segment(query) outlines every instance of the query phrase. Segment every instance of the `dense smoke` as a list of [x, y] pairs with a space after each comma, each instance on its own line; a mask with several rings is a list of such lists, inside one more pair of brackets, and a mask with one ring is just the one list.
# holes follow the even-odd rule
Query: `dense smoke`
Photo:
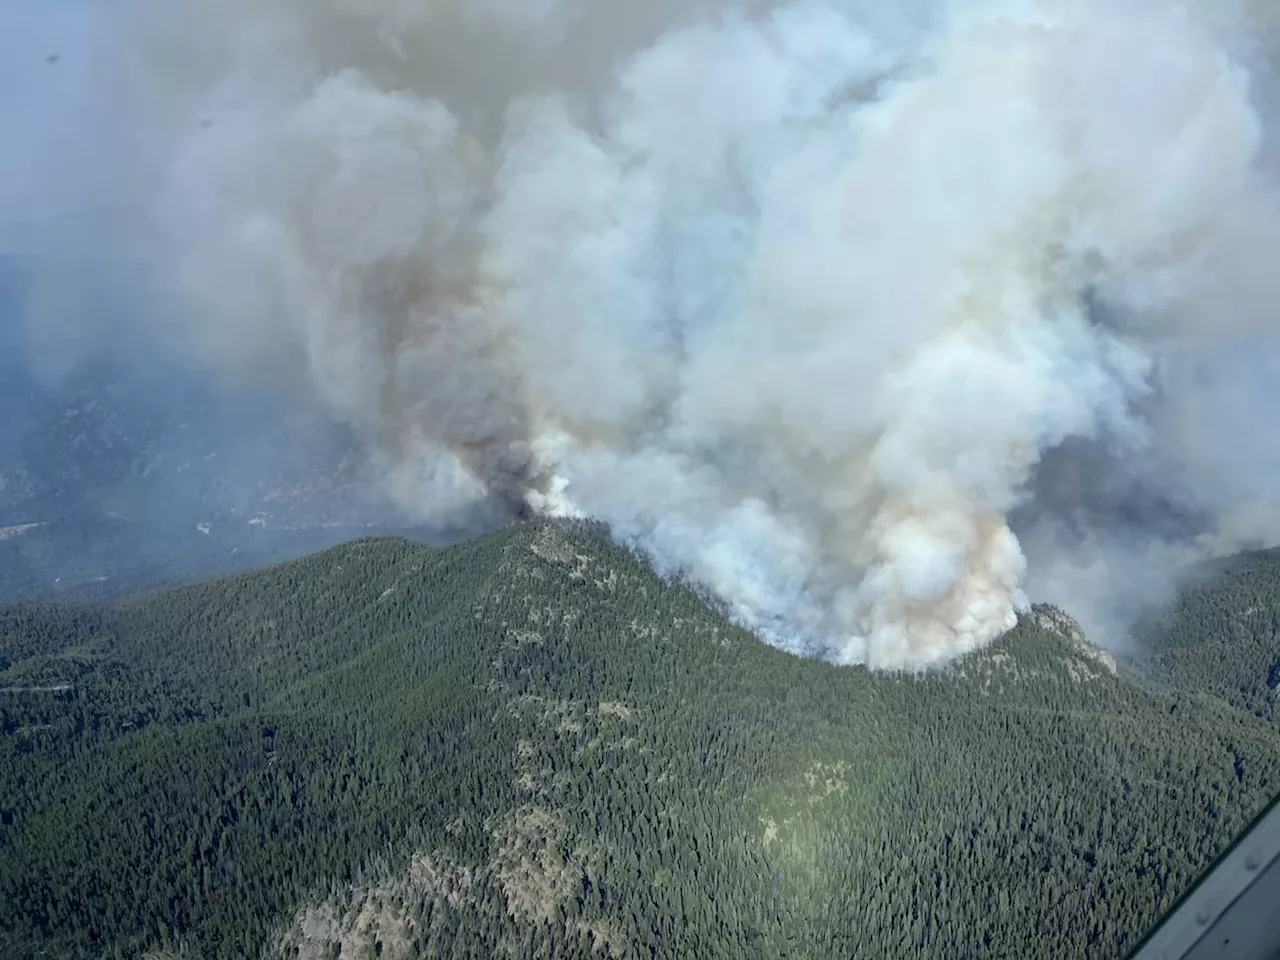
[[155, 0], [132, 0], [100, 16], [97, 79], [122, 116], [96, 157], [101, 181], [138, 213], [146, 256], [173, 278], [166, 328], [232, 382], [304, 368], [319, 397], [381, 450], [394, 496], [426, 518], [487, 503], [504, 513], [592, 514], [667, 569], [685, 571], [771, 642], [849, 663], [916, 668], [979, 648], [1013, 625], [1027, 590], [1067, 603], [1105, 629], [1133, 595], [1156, 596], [1189, 559], [1272, 540], [1280, 449], [1268, 431], [1276, 363], [1277, 211], [1270, 80], [1276, 28], [1258, 6], [1137, 0], [985, 0], [978, 2], [623, 3], [619, 0]]

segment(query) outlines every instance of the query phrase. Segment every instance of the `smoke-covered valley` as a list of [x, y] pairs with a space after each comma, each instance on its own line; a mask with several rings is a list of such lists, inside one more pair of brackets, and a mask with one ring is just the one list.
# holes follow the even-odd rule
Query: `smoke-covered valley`
[[350, 430], [297, 391], [262, 385], [243, 393], [223, 391], [167, 350], [150, 349], [145, 338], [126, 337], [119, 350], [90, 348], [74, 343], [49, 349], [13, 322], [44, 298], [48, 284], [79, 283], [72, 316], [106, 317], [118, 329], [129, 322], [118, 285], [86, 275], [89, 265], [39, 257], [0, 258], [0, 527], [0, 601], [37, 596], [112, 596], [203, 578], [293, 557], [362, 535], [396, 532], [432, 542], [474, 532], [492, 520], [483, 516], [455, 516], [450, 528], [423, 526], [388, 501], [378, 464]]
[[58, 197], [57, 229], [5, 226], [0, 241], [67, 266], [73, 253], [113, 264], [137, 309], [99, 312], [92, 297], [24, 299], [22, 364], [65, 379], [80, 368], [67, 357], [136, 349], [208, 388], [229, 443], [251, 463], [320, 464], [312, 438], [352, 432], [342, 451], [363, 450], [358, 488], [424, 525], [463, 526], [532, 513], [597, 516], [666, 571], [686, 573], [771, 643], [841, 662], [916, 669], [977, 649], [1010, 628], [1030, 597], [1068, 606], [1102, 643], [1121, 644], [1129, 617], [1168, 592], [1198, 559], [1277, 542], [1277, 444], [1269, 424], [1277, 365], [1276, 18], [1260, 3], [1071, 0], [712, 2], [633, 5], [607, 0], [436, 2], [321, 0], [129, 0], [109, 7], [73, 7], [81, 47], [45, 72], [78, 70], [72, 124], [52, 139], [58, 160], [25, 171], [34, 188], [2, 208], [34, 215]]

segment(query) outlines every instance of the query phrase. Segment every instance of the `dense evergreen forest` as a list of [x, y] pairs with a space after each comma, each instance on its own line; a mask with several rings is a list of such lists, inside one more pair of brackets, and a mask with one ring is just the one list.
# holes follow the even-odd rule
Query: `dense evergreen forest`
[[788, 655], [758, 642], [589, 525], [531, 522], [446, 548], [364, 539], [276, 567], [110, 605], [0, 607], [0, 954], [5, 957], [296, 958], [430, 957], [511, 958], [1120, 957], [1280, 787], [1280, 724], [1273, 708], [1280, 671], [1280, 559], [1260, 554], [1222, 570], [1143, 635], [1155, 655], [1131, 670], [1088, 645], [1065, 614], [1039, 607], [995, 647], [927, 676], [881, 676]]

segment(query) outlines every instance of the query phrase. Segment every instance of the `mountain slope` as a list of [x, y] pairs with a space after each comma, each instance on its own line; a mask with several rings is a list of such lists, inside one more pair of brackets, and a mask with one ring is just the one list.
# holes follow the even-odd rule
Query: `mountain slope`
[[759, 643], [590, 526], [533, 522], [443, 549], [368, 539], [272, 568], [103, 608], [11, 607], [0, 618], [0, 951], [6, 956], [132, 956], [147, 948], [194, 956], [831, 957], [1118, 956], [1280, 787], [1280, 733], [1259, 718], [1197, 692], [1141, 686], [1081, 639], [1069, 618], [1043, 607], [991, 649], [929, 677], [884, 676], [794, 657]]
[[1144, 674], [1163, 688], [1209, 696], [1254, 715], [1280, 730], [1280, 555], [1280, 549], [1247, 554], [1217, 563], [1199, 582], [1183, 592], [1169, 610], [1144, 625], [1139, 638], [1146, 655], [1141, 665]]

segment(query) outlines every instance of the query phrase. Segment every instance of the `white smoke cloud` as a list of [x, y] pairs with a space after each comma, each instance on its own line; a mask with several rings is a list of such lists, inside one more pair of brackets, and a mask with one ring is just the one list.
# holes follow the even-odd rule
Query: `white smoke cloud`
[[[1100, 606], [1126, 589], [1105, 567], [1151, 551], [1162, 584], [1179, 558], [1243, 542], [1231, 524], [1249, 515], [1249, 542], [1272, 539], [1270, 445], [1254, 403], [1267, 405], [1275, 336], [1277, 199], [1268, 172], [1267, 106], [1252, 79], [1275, 26], [1247, 5], [1186, 8], [1163, 0], [993, 0], [892, 5], [818, 0], [777, 4], [455, 3], [170, 0], [127, 4], [103, 40], [103, 88], [121, 94], [131, 133], [116, 152], [172, 270], [193, 345], [212, 365], [240, 372], [303, 364], [321, 397], [382, 449], [395, 495], [427, 517], [488, 498], [509, 508], [599, 516], [666, 570], [687, 572], [774, 644], [877, 667], [919, 668], [985, 645], [1015, 623], [1029, 583], [1037, 594]], [[1185, 544], [1141, 529], [1078, 538], [1063, 512], [1037, 499], [1056, 468], [1044, 455], [1066, 443], [1101, 452], [1103, 476], [1148, 484], [1204, 518]], [[1110, 502], [1107, 487], [1077, 491], [1068, 507]], [[1195, 349], [1207, 358], [1196, 372], [1170, 360]], [[1231, 351], [1247, 336], [1252, 367]], [[1252, 368], [1256, 398], [1235, 381]]]

